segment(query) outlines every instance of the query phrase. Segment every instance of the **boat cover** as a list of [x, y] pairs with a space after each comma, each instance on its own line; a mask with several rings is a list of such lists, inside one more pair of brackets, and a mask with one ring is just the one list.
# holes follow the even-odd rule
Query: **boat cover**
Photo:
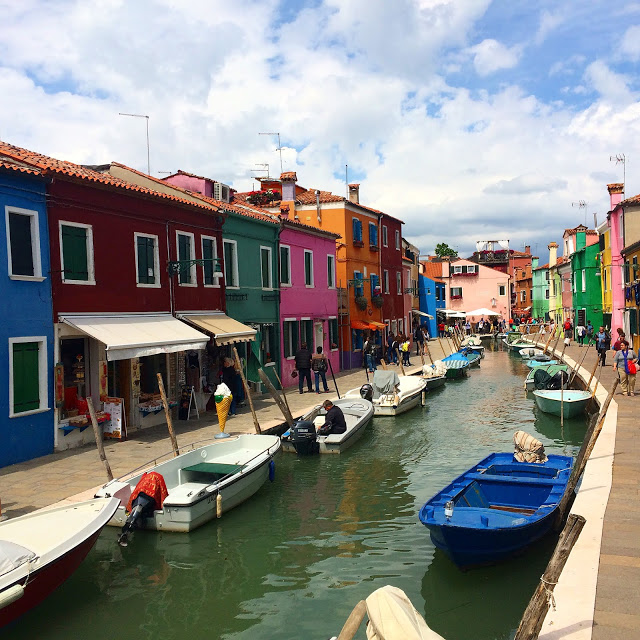
[[458, 369], [470, 366], [469, 365], [469, 359], [463, 355], [459, 353], [455, 353], [446, 357], [442, 361], [448, 369]]
[[395, 371], [377, 369], [374, 373], [373, 382], [374, 398], [378, 398], [382, 395], [395, 394], [400, 383], [399, 377]]
[[422, 371], [423, 373], [423, 377], [426, 378], [443, 377], [446, 373], [447, 367], [442, 363], [443, 362], [439, 360], [435, 361], [433, 365], [429, 364], [425, 364]]
[[387, 585], [373, 592], [365, 601], [369, 620], [367, 627], [367, 639], [372, 640], [444, 640], [440, 635], [430, 629], [422, 617], [414, 607], [409, 599], [401, 589]]
[[35, 553], [27, 548], [13, 542], [4, 540], [0, 540], [0, 575], [7, 573], [36, 557]]
[[137, 498], [138, 494], [142, 492], [154, 500], [156, 510], [162, 509], [163, 503], [168, 494], [168, 491], [163, 476], [157, 472], [151, 471], [143, 474], [132, 493], [126, 508], [127, 513], [131, 511], [133, 501]]
[[548, 459], [545, 453], [543, 443], [524, 431], [519, 430], [515, 432], [513, 437], [515, 448], [514, 457], [518, 462], [537, 463], [544, 463]]

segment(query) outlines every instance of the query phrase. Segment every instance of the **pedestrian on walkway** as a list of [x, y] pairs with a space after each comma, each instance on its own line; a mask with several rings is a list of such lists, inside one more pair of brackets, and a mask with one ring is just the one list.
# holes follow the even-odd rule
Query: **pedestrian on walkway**
[[613, 350], [615, 351], [619, 351], [621, 347], [621, 343], [626, 340], [626, 336], [624, 330], [621, 328], [617, 328], [617, 338], [615, 342], [614, 341]]
[[313, 390], [311, 376], [311, 363], [312, 355], [307, 347], [307, 343], [303, 342], [300, 349], [295, 353], [295, 366], [298, 371], [299, 393], [303, 394], [304, 381], [306, 380], [307, 384], [308, 392], [312, 392]]
[[414, 339], [416, 347], [416, 355], [420, 355], [423, 351], [424, 339], [424, 333], [422, 327], [418, 325], [415, 329], [414, 334]]
[[614, 358], [614, 367], [617, 371], [619, 377], [623, 395], [635, 396], [635, 384], [637, 368], [636, 365], [637, 357], [633, 350], [629, 349], [629, 345], [627, 341], [623, 339], [620, 342], [620, 349], [616, 351]]
[[440, 322], [439, 324], [438, 322], [438, 334], [440, 338], [444, 338], [445, 336], [445, 324], [444, 322]]
[[592, 324], [590, 320], [587, 323], [586, 332], [587, 338], [587, 342], [588, 346], [592, 342], [594, 335], [594, 329]]
[[603, 326], [601, 326], [598, 333], [596, 335], [596, 348], [599, 355], [600, 360], [602, 367], [606, 366], [606, 353], [608, 349], [609, 344], [608, 335]]
[[229, 417], [236, 415], [238, 403], [243, 400], [242, 391], [242, 381], [238, 371], [236, 370], [235, 361], [230, 357], [225, 357], [223, 360], [223, 365], [220, 374], [221, 380], [229, 389], [231, 391], [232, 399], [229, 412]]
[[323, 350], [321, 346], [316, 347], [316, 353], [312, 357], [311, 367], [314, 372], [316, 393], [320, 394], [319, 385], [320, 379], [322, 379], [325, 394], [329, 392], [326, 377], [326, 372], [328, 368], [328, 364], [327, 357], [323, 354]]
[[586, 329], [583, 325], [579, 325], [576, 327], [577, 339], [578, 343], [581, 348], [584, 344], [584, 340], [586, 335]]
[[402, 354], [402, 361], [403, 365], [408, 366], [411, 364], [409, 360], [410, 356], [410, 342], [408, 337], [404, 336], [400, 349]]
[[373, 373], [377, 368], [375, 361], [375, 352], [376, 348], [372, 337], [368, 336], [363, 346], [364, 362], [366, 367], [369, 372]]

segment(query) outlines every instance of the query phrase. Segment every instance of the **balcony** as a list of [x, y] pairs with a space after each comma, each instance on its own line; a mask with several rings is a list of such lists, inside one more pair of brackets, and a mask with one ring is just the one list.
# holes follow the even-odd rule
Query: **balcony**
[[451, 295], [450, 298], [452, 300], [462, 300], [463, 296], [461, 295]]
[[369, 247], [370, 251], [377, 252], [379, 251], [379, 248], [377, 244], [370, 244]]
[[364, 247], [364, 242], [361, 240], [353, 240], [353, 246], [361, 248]]
[[477, 270], [476, 271], [468, 272], [455, 272], [451, 273], [451, 277], [456, 277], [460, 276], [464, 277], [471, 276], [478, 276], [479, 274]]

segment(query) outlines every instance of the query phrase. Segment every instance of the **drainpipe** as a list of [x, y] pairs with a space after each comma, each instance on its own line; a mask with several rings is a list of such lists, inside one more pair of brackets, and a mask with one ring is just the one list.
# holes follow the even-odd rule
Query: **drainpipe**
[[316, 190], [315, 192], [316, 200], [317, 216], [317, 220], [320, 224], [322, 221], [321, 215], [320, 198], [320, 190]]
[[[174, 289], [173, 276], [167, 271], [169, 282], [170, 309], [172, 317], [175, 311], [174, 306]], [[169, 220], [166, 223], [166, 230], [167, 252], [167, 266], [170, 259], [170, 250], [169, 227]]]

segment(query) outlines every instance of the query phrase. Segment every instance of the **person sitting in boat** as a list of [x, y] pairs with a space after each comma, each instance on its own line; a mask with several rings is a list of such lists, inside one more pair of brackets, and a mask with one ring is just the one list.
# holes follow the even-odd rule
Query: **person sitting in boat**
[[344, 415], [341, 409], [337, 406], [335, 406], [331, 400], [328, 399], [324, 401], [323, 406], [327, 412], [325, 418], [325, 423], [318, 428], [318, 435], [342, 434], [346, 432], [347, 428]]

